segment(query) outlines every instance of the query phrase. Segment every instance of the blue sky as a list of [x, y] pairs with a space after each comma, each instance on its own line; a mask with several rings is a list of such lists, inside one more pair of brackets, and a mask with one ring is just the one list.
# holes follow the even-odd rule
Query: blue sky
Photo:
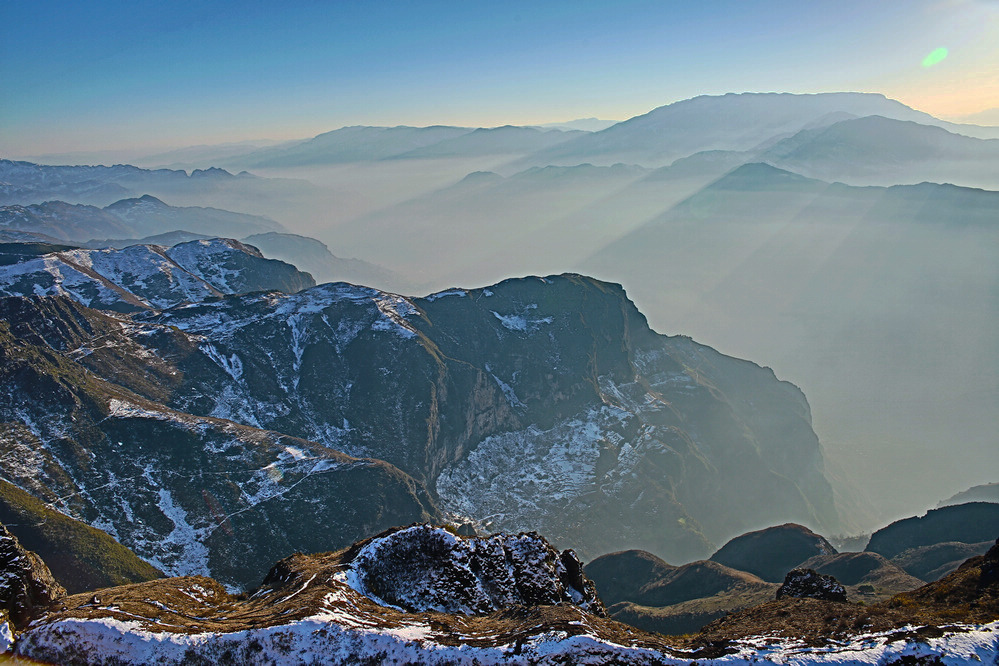
[[[696, 94], [748, 91], [811, 92], [849, 90], [881, 92], [933, 114], [955, 116], [999, 106], [999, 4], [996, 0], [756, 1], [395, 2], [230, 2], [206, 1], [66, 2], [0, 2], [0, 78], [4, 99], [0, 112], [0, 155], [175, 146], [259, 138], [301, 138], [346, 125], [449, 124], [484, 126], [553, 122], [588, 116], [623, 119]], [[920, 66], [928, 52], [948, 47], [948, 58], [930, 68]]]

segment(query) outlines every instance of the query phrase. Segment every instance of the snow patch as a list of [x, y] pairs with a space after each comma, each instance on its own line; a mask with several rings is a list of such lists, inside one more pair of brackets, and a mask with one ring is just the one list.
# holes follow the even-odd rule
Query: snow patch
[[462, 298], [467, 296], [467, 292], [465, 290], [456, 288], [438, 292], [425, 297], [425, 300], [433, 302], [442, 298], [454, 296]]

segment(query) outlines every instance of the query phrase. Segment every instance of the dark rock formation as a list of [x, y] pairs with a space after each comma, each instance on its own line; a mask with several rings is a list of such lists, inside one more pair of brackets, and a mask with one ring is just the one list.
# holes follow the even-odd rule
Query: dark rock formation
[[974, 544], [995, 539], [999, 531], [999, 504], [984, 502], [972, 502], [930, 510], [923, 516], [908, 518], [897, 521], [879, 530], [873, 534], [866, 550], [878, 553], [890, 559], [908, 549], [950, 542]]
[[34, 553], [23, 548], [18, 541], [4, 526], [0, 524], [0, 607], [6, 611], [15, 626], [23, 626], [34, 616], [38, 614], [56, 600], [66, 595], [66, 591], [54, 578], [45, 563]]
[[340, 546], [381, 528], [440, 518], [436, 506], [492, 531], [542, 531], [560, 548], [572, 547], [584, 558], [628, 544], [688, 562], [709, 554], [712, 541], [748, 525], [787, 520], [834, 521], [835, 513], [807, 403], [799, 390], [758, 365], [728, 357], [686, 338], [657, 335], [620, 287], [577, 275], [509, 280], [485, 289], [447, 291], [416, 300], [339, 282], [288, 295], [275, 292], [234, 295], [123, 317], [94, 311], [65, 298], [13, 298], [0, 301], [1, 377], [9, 391], [0, 393], [0, 421], [19, 433], [4, 440], [10, 450], [38, 465], [8, 470], [11, 480], [74, 516], [103, 528], [168, 574], [212, 574], [228, 584], [250, 584], [265, 573], [256, 568], [294, 552]]
[[345, 558], [354, 572], [361, 592], [368, 592], [375, 598], [412, 612], [431, 610], [442, 612], [480, 615], [512, 606], [530, 606], [572, 604], [598, 615], [605, 614], [595, 587], [582, 573], [582, 566], [572, 551], [559, 552], [537, 533], [483, 537], [460, 537], [440, 527], [417, 525], [384, 534], [355, 546]]
[[979, 587], [994, 586], [999, 585], [999, 538], [996, 542], [983, 557], [981, 568], [981, 573]]
[[845, 602], [847, 600], [845, 588], [832, 576], [820, 574], [811, 569], [796, 569], [787, 573], [783, 583], [776, 593], [776, 599], [791, 598], [811, 598], [829, 601]]

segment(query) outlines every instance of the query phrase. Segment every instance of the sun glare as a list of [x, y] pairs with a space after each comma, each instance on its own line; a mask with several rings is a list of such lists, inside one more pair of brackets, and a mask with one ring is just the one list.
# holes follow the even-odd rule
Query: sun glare
[[922, 60], [922, 67], [928, 68], [938, 64], [948, 57], [948, 49], [944, 47], [938, 47], [931, 52]]

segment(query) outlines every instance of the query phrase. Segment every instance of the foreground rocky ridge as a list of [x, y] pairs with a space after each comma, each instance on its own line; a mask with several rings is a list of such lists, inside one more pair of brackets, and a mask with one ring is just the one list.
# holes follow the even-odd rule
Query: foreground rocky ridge
[[[672, 639], [645, 633], [604, 618], [583, 589], [576, 587], [561, 555], [538, 535], [496, 535], [486, 538], [463, 538], [427, 525], [390, 531], [333, 554], [289, 557], [276, 565], [254, 593], [233, 598], [216, 582], [203, 576], [166, 579], [68, 597], [15, 637], [14, 654], [44, 661], [72, 664], [209, 663], [280, 664], [413, 663], [440, 664], [549, 664], [556, 663], [625, 664], [840, 663], [877, 664], [993, 662], [999, 655], [999, 596], [999, 544], [983, 557], [974, 558], [944, 580], [875, 608], [815, 599], [784, 599], [733, 615], [686, 639]], [[449, 544], [452, 564], [480, 555], [487, 568], [503, 572], [516, 583], [480, 593], [497, 602], [496, 607], [443, 611], [437, 607], [451, 585], [461, 580], [461, 568], [446, 564], [428, 577], [426, 568], [408, 566], [436, 553], [432, 544]], [[412, 590], [411, 583], [423, 583], [423, 591], [410, 597], [408, 611], [388, 604], [359, 583], [367, 554], [380, 553], [381, 572], [368, 571], [370, 586], [392, 591]], [[511, 606], [506, 595], [526, 581], [554, 603]], [[533, 554], [515, 561], [502, 554], [514, 542]]]

